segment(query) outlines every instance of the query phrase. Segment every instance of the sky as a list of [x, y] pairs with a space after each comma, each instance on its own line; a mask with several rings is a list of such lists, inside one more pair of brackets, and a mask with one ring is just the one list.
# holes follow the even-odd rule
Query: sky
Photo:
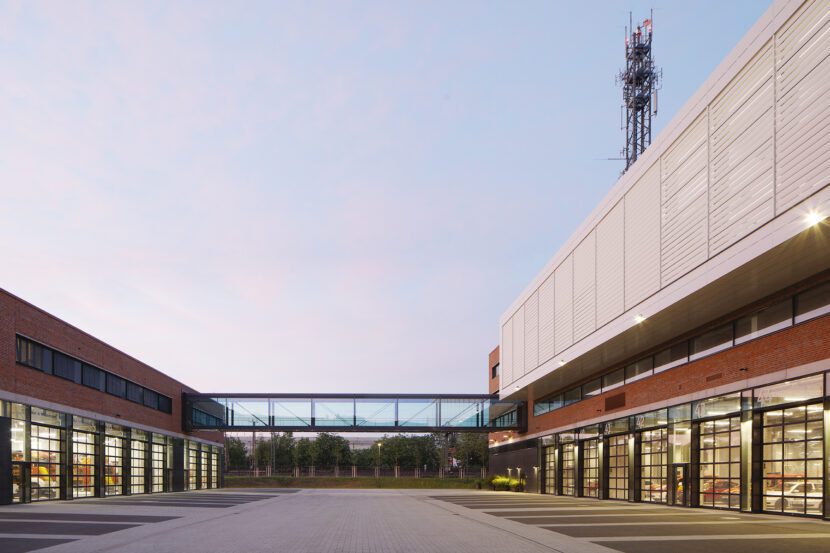
[[664, 75], [655, 130], [663, 128], [769, 6], [762, 0], [629, 1], [285, 2], [0, 2], [0, 286], [202, 392], [486, 393], [488, 354], [498, 343], [499, 317], [617, 181], [622, 165], [617, 158], [625, 140], [620, 125], [621, 92], [613, 79], [623, 64], [623, 38], [629, 10], [640, 20], [654, 7], [654, 56]]

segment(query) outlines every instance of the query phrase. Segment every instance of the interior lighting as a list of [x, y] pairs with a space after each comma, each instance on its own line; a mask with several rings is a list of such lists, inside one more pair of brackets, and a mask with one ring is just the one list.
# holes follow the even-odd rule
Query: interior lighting
[[821, 222], [824, 218], [820, 213], [812, 209], [805, 217], [805, 221], [808, 227], [814, 226]]

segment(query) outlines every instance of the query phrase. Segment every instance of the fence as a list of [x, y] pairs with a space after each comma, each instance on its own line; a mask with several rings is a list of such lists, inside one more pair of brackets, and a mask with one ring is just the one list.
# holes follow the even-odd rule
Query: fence
[[285, 467], [273, 468], [268, 466], [262, 469], [238, 470], [225, 471], [225, 476], [268, 477], [310, 478], [316, 477], [353, 478], [363, 477], [384, 478], [448, 478], [471, 479], [487, 477], [487, 467], [454, 468], [441, 468], [429, 470], [407, 467], [359, 467], [355, 466], [335, 467]]

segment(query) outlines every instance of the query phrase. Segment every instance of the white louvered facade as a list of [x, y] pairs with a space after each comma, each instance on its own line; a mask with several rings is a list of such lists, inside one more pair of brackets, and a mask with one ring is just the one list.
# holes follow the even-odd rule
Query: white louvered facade
[[570, 360], [629, 328], [633, 315], [651, 315], [669, 301], [677, 301], [717, 278], [728, 264], [726, 260], [770, 250], [797, 233], [802, 211], [830, 206], [830, 0], [779, 0], [770, 8], [609, 194], [507, 311], [501, 319], [502, 397], [557, 369], [560, 360]]

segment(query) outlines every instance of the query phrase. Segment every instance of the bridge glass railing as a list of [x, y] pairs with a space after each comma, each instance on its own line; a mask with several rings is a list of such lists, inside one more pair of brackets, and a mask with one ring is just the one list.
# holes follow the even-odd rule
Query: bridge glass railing
[[357, 394], [304, 396], [296, 395], [223, 395], [185, 394], [186, 423], [193, 429], [267, 429], [277, 431], [297, 431], [321, 429], [367, 431], [485, 431], [489, 429], [520, 429], [523, 418], [520, 414], [525, 402], [498, 400], [488, 396], [438, 395], [434, 396]]

